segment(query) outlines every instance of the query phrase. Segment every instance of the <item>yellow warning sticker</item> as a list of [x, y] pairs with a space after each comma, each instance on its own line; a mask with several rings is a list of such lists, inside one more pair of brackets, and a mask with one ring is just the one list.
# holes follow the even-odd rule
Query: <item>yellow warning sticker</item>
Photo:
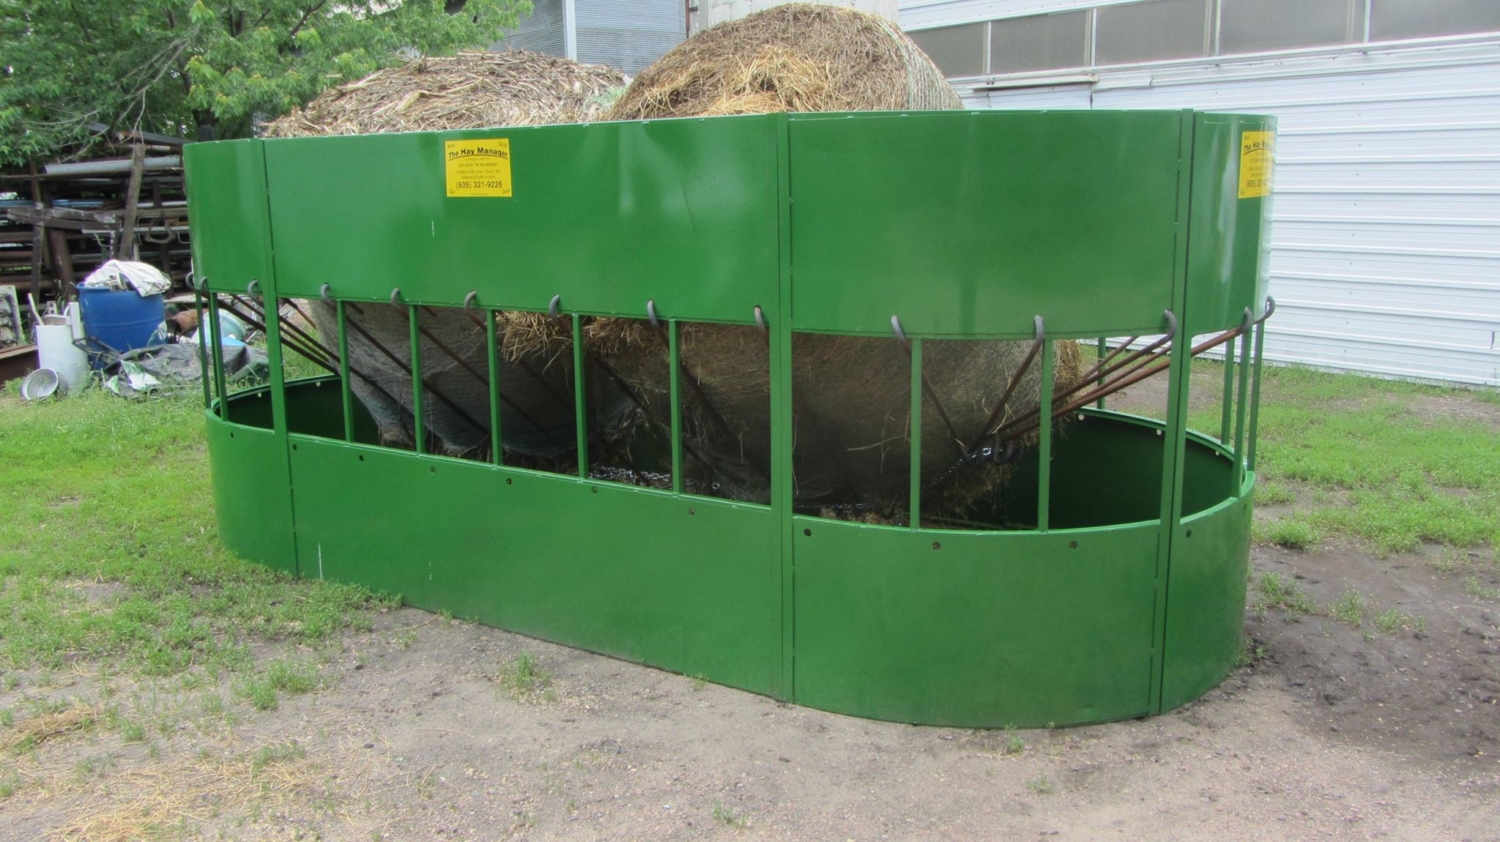
[[445, 141], [446, 196], [451, 197], [511, 197], [512, 191], [510, 150], [508, 138], [493, 139]]
[[1242, 199], [1267, 196], [1270, 192], [1275, 142], [1274, 132], [1266, 131], [1244, 131], [1241, 136], [1239, 159], [1239, 179], [1238, 198]]

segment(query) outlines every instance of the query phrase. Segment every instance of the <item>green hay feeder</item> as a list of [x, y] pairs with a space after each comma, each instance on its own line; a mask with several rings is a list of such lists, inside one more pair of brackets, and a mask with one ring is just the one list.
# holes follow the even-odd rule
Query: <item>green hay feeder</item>
[[[343, 580], [398, 594], [413, 605], [831, 711], [913, 723], [974, 727], [1063, 725], [1154, 715], [1200, 696], [1232, 670], [1241, 645], [1254, 478], [1254, 432], [1265, 296], [1270, 118], [1193, 112], [919, 113], [769, 115], [389, 135], [232, 141], [186, 148], [195, 263], [210, 311], [233, 294], [261, 305], [272, 368], [268, 386], [225, 395], [218, 352], [205, 402], [221, 540], [238, 554], [298, 576]], [[682, 399], [676, 331], [682, 322], [763, 325], [771, 355], [771, 490], [769, 506], [698, 496], [682, 486], [682, 413], [672, 412], [670, 489], [633, 487], [590, 475], [592, 436], [579, 412], [577, 472], [567, 476], [503, 464], [502, 399], [490, 324], [490, 463], [425, 453], [421, 404], [439, 399], [422, 382], [419, 325], [426, 308], [466, 306], [473, 311], [555, 311], [574, 323], [591, 316], [658, 318], [671, 338], [672, 394]], [[1044, 422], [1004, 489], [1004, 520], [955, 529], [869, 525], [814, 517], [792, 509], [793, 332], [878, 336], [910, 343], [913, 424], [921, 425], [923, 342], [1001, 338], [1036, 342], [1041, 404], [1071, 421], [1060, 434]], [[410, 316], [418, 446], [412, 451], [380, 447], [336, 348], [346, 346], [352, 308], [401, 306]], [[1088, 391], [1052, 393], [1056, 342], [1170, 335], [1142, 365], [1160, 367], [1168, 383], [1164, 422], [1108, 410]], [[279, 301], [322, 297], [337, 304], [339, 331], [328, 376], [288, 379], [282, 355], [302, 331], [277, 314]], [[1225, 405], [1217, 438], [1186, 429], [1192, 355], [1211, 342], [1227, 352]], [[922, 512], [922, 464], [912, 466], [911, 512]], [[571, 378], [579, 406], [589, 378]]]

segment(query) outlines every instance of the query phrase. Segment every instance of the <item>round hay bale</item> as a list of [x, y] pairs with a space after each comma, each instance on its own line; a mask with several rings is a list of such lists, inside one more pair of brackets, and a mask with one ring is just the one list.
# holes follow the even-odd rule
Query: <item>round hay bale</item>
[[[581, 122], [597, 119], [624, 88], [625, 76], [606, 65], [589, 65], [529, 51], [464, 52], [452, 57], [428, 57], [379, 71], [355, 82], [328, 90], [306, 106], [266, 125], [265, 135], [272, 138], [442, 130]], [[421, 338], [421, 367], [429, 392], [424, 403], [424, 426], [436, 439], [432, 449], [453, 455], [474, 455], [489, 446], [489, 404], [487, 384], [473, 373], [486, 371], [485, 329], [459, 310], [422, 310], [419, 323], [431, 336]], [[409, 369], [409, 330], [405, 308], [363, 304], [361, 313], [348, 315], [364, 331], [348, 330], [350, 366], [367, 377], [352, 377], [350, 388], [375, 419], [383, 444], [413, 446], [412, 385]], [[545, 349], [518, 348], [504, 357], [500, 374], [504, 397], [501, 426], [506, 449], [542, 458], [572, 449], [575, 436], [571, 409], [572, 389], [565, 367], [556, 365]], [[311, 301], [312, 316], [323, 342], [335, 354], [336, 314], [332, 304]], [[498, 321], [503, 342], [516, 345], [505, 333], [513, 322], [502, 316]]]
[[604, 65], [588, 65], [531, 51], [517, 50], [498, 52], [463, 52], [451, 57], [427, 57], [378, 71], [360, 80], [325, 91], [306, 106], [264, 125], [265, 136], [270, 138], [448, 130], [597, 121], [623, 90], [627, 80], [619, 71]]
[[[786, 4], [708, 29], [688, 39], [641, 73], [606, 115], [607, 119], [641, 119], [791, 111], [953, 110], [963, 108], [958, 95], [919, 47], [884, 18], [844, 8], [809, 4]], [[801, 510], [832, 512], [843, 518], [904, 522], [909, 479], [910, 430], [909, 357], [897, 339], [800, 334], [793, 341], [794, 504]], [[695, 387], [684, 391], [684, 416], [691, 419], [693, 459], [685, 461], [689, 483], [741, 499], [768, 500], [770, 407], [768, 351], [764, 337], [752, 328], [691, 324], [681, 327], [682, 356]], [[972, 448], [1002, 391], [1029, 351], [1029, 341], [929, 342], [923, 372], [960, 437]], [[928, 514], [962, 511], [1002, 483], [1009, 470], [1004, 464], [955, 467], [961, 451], [932, 400], [924, 401], [921, 449]], [[648, 373], [664, 371], [665, 344], [642, 334], [648, 328], [630, 320], [599, 320], [588, 328], [589, 352], [604, 361], [648, 406], [667, 410], [664, 380]], [[1037, 407], [1040, 381], [1039, 364], [1033, 364], [1000, 415], [1013, 418]], [[1080, 356], [1074, 342], [1057, 343], [1056, 381], [1070, 385], [1081, 371]]]
[[706, 29], [673, 48], [640, 74], [605, 116], [609, 121], [752, 113], [890, 110], [954, 110], [962, 108], [961, 100], [939, 70], [911, 39], [885, 18], [847, 8], [793, 2]]

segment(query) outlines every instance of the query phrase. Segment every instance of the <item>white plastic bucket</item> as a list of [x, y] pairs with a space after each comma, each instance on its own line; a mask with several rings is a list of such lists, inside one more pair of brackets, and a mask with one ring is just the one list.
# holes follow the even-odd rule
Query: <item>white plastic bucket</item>
[[73, 329], [66, 319], [61, 319], [62, 324], [41, 324], [36, 327], [39, 367], [55, 371], [64, 390], [72, 393], [82, 386], [89, 373], [89, 361], [86, 353], [75, 346]]

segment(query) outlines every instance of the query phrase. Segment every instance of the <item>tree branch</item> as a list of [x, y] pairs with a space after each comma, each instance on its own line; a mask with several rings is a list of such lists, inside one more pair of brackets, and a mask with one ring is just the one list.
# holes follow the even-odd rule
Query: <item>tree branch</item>
[[287, 36], [288, 42], [292, 41], [300, 30], [314, 14], [327, 4], [327, 0], [322, 0], [304, 12], [301, 18], [297, 23], [290, 31]]

